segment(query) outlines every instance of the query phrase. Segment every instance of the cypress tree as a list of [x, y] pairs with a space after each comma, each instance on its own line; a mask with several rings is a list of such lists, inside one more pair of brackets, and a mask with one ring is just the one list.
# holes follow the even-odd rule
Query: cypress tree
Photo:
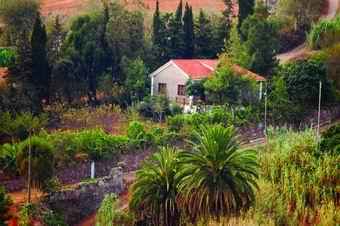
[[254, 12], [255, 1], [253, 0], [238, 0], [239, 6], [238, 23], [238, 29], [239, 31], [241, 27], [243, 22], [248, 16], [253, 14]]
[[32, 69], [32, 75], [31, 80], [36, 89], [39, 100], [49, 101], [49, 88], [51, 75], [51, 71], [48, 62], [46, 44], [47, 40], [47, 36], [45, 27], [43, 23], [39, 14], [38, 13], [34, 24], [32, 33], [31, 38], [31, 47]]
[[183, 51], [184, 49], [183, 56], [185, 58], [192, 58], [194, 55], [194, 37], [195, 39], [193, 19], [192, 7], [187, 4], [189, 3], [186, 3], [184, 16], [183, 17], [183, 28], [184, 36], [183, 43], [184, 41]]
[[181, 58], [183, 54], [183, 26], [182, 19], [183, 7], [182, 0], [180, 0], [179, 4], [175, 13], [175, 17], [171, 19], [169, 27], [170, 33], [170, 39], [172, 52], [172, 56], [170, 57], [177, 58]]
[[215, 56], [213, 48], [213, 34], [211, 28], [211, 24], [209, 19], [206, 15], [201, 9], [200, 11], [196, 27], [195, 47], [196, 55], [199, 58], [214, 58]]
[[161, 29], [161, 24], [162, 22], [159, 9], [159, 1], [157, 0], [156, 5], [156, 9], [153, 18], [153, 43], [156, 45], [160, 46], [161, 44], [162, 34], [160, 33]]

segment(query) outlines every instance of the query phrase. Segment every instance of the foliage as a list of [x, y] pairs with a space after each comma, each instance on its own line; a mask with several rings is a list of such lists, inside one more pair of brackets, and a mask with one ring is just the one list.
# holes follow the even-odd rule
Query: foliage
[[127, 77], [125, 82], [125, 86], [129, 93], [131, 98], [132, 102], [140, 102], [144, 97], [148, 96], [149, 92], [149, 88], [151, 84], [150, 78], [148, 77], [149, 73], [143, 61], [139, 58], [137, 58], [137, 59], [131, 62], [127, 70]]
[[318, 21], [318, 23], [313, 24], [311, 29], [308, 34], [307, 38], [308, 46], [311, 49], [319, 49], [323, 48], [328, 47], [340, 41], [340, 14], [333, 19], [331, 19], [323, 18]]
[[44, 187], [44, 183], [53, 176], [55, 164], [52, 149], [52, 145], [46, 140], [42, 138], [36, 136], [32, 136], [25, 140], [22, 146], [22, 150], [19, 154], [17, 158], [17, 165], [19, 169], [20, 173], [25, 179], [25, 182], [27, 185], [28, 181], [29, 153], [29, 146], [31, 146], [32, 157], [31, 158], [31, 182], [32, 186], [36, 188], [40, 188], [40, 189]]
[[185, 86], [185, 94], [188, 96], [196, 96], [201, 97], [202, 100], [206, 99], [205, 98], [205, 93], [204, 84], [206, 80], [207, 79], [194, 80], [190, 78], [189, 78], [186, 83]]
[[122, 211], [118, 210], [118, 203], [116, 195], [112, 194], [110, 195], [106, 195], [103, 200], [98, 211], [98, 214], [97, 221], [96, 225], [100, 226], [103, 225], [109, 226], [120, 225], [132, 226], [134, 221], [134, 218], [126, 211]]
[[183, 57], [186, 58], [190, 59], [194, 57], [195, 51], [194, 47], [195, 40], [194, 25], [192, 8], [186, 1], [185, 9], [183, 17]]
[[20, 220], [19, 221], [19, 225], [26, 226], [27, 226], [31, 225], [31, 221], [34, 216], [38, 213], [39, 209], [37, 205], [33, 203], [25, 203], [20, 209], [19, 213], [18, 211], [18, 216]]
[[5, 167], [4, 171], [5, 170], [12, 169], [10, 170], [16, 171], [17, 169], [16, 161], [15, 161], [17, 158], [22, 149], [22, 145], [19, 143], [13, 142], [11, 143], [7, 143], [3, 145], [0, 149], [0, 159], [3, 163]]
[[273, 75], [278, 64], [276, 57], [276, 51], [278, 47], [278, 40], [279, 36], [278, 31], [276, 24], [269, 20], [267, 17], [268, 10], [265, 5], [261, 5], [261, 3], [257, 3], [257, 6], [255, 14], [250, 16], [242, 23], [241, 32], [241, 37], [244, 37], [244, 45], [247, 52], [252, 58], [251, 67], [246, 69], [248, 69], [259, 74], [268, 76]]
[[11, 59], [16, 57], [16, 52], [12, 49], [8, 48], [4, 48], [0, 50], [0, 66], [2, 67], [6, 67], [8, 66]]
[[31, 31], [38, 11], [39, 5], [39, 0], [12, 0], [14, 1], [0, 0], [0, 13], [1, 17], [6, 25], [4, 28], [4, 33], [2, 37], [5, 45], [10, 46], [14, 45], [17, 40], [21, 38], [19, 37], [24, 33]]
[[281, 18], [287, 18], [292, 23], [294, 28], [302, 27], [306, 27], [308, 28], [312, 22], [316, 20], [319, 17], [321, 9], [323, 2], [322, 0], [279, 0], [277, 4], [277, 6], [276, 15]]
[[340, 124], [337, 124], [332, 126], [324, 132], [322, 134], [322, 139], [320, 145], [320, 149], [322, 152], [331, 154], [335, 155], [339, 155], [340, 153]]
[[148, 137], [146, 132], [144, 128], [144, 124], [143, 123], [138, 121], [139, 120], [134, 120], [129, 123], [127, 135], [130, 139], [136, 142], [138, 146], [144, 146], [148, 140]]
[[211, 24], [210, 20], [207, 15], [202, 11], [204, 10], [200, 10], [196, 25], [195, 32], [195, 49], [197, 57], [202, 58], [215, 58], [216, 54], [213, 50], [214, 43], [213, 42], [213, 33]]
[[304, 59], [298, 60], [295, 63], [289, 62], [284, 65], [281, 72], [284, 79], [286, 83], [288, 93], [290, 98], [295, 101], [312, 104], [317, 103], [318, 99], [319, 91], [319, 82], [322, 81], [322, 102], [324, 103], [332, 100], [333, 96], [333, 92], [331, 83], [327, 80], [326, 75], [326, 69], [323, 61], [318, 59]]
[[214, 103], [222, 104], [229, 104], [234, 105], [238, 104], [243, 105], [247, 105], [252, 102], [256, 99], [255, 93], [255, 89], [256, 85], [255, 80], [246, 77], [239, 73], [236, 73], [233, 68], [229, 63], [222, 63], [216, 71], [214, 76], [207, 79], [204, 85], [208, 99]]
[[55, 225], [62, 226], [68, 226], [68, 225], [64, 220], [60, 214], [54, 213], [51, 211], [52, 212], [48, 212], [43, 215], [43, 222], [48, 226], [57, 226]]
[[150, 117], [157, 121], [162, 122], [162, 121], [166, 115], [170, 115], [171, 113], [170, 102], [169, 98], [165, 95], [161, 94], [162, 95], [155, 95], [144, 99], [144, 102], [140, 103], [138, 107], [138, 110], [140, 114], [146, 117]]
[[45, 26], [43, 23], [39, 14], [37, 14], [33, 28], [31, 36], [31, 47], [32, 67], [31, 65], [32, 73], [33, 78], [29, 78], [31, 79], [37, 92], [37, 95], [40, 101], [45, 100], [48, 104], [50, 96], [50, 86], [51, 70], [48, 61], [46, 44], [47, 40], [47, 36]]
[[154, 154], [151, 159], [155, 163], [144, 163], [141, 170], [136, 173], [137, 180], [131, 189], [132, 195], [130, 200], [129, 207], [135, 214], [135, 218], [139, 221], [145, 221], [149, 219], [156, 225], [180, 225], [180, 212], [177, 206], [176, 198], [177, 194], [177, 189], [175, 179], [175, 175], [177, 171], [179, 159], [178, 157], [179, 151], [169, 147], [167, 148], [161, 148], [159, 153]]
[[184, 125], [185, 119], [183, 115], [181, 114], [177, 114], [173, 116], [168, 116], [166, 119], [166, 121], [168, 128], [170, 131], [179, 132]]
[[189, 215], [191, 220], [195, 222], [200, 219], [207, 219], [210, 217], [219, 219], [223, 216], [239, 215], [243, 211], [248, 209], [255, 202], [255, 196], [253, 188], [257, 188], [257, 184], [255, 180], [258, 176], [258, 169], [257, 152], [253, 150], [242, 150], [238, 149], [240, 144], [239, 138], [235, 136], [236, 132], [232, 126], [225, 128], [219, 124], [212, 126], [201, 126], [199, 131], [195, 134], [199, 144], [191, 142], [193, 152], [184, 152], [180, 154], [181, 163], [179, 172], [177, 176], [179, 180], [178, 188], [180, 192], [179, 199], [179, 206]]
[[8, 221], [11, 219], [11, 216], [9, 211], [12, 204], [10, 197], [5, 194], [5, 190], [2, 185], [1, 187], [0, 185], [0, 224], [6, 226]]
[[48, 119], [47, 115], [43, 114], [39, 115], [41, 116], [36, 116], [29, 112], [24, 112], [20, 114], [16, 114], [12, 115], [8, 112], [0, 112], [0, 137], [5, 136], [17, 136], [21, 139], [25, 139], [28, 135], [29, 134], [28, 129], [34, 130], [38, 130], [46, 126], [48, 121]]
[[259, 153], [262, 153], [261, 160], [261, 176], [266, 185], [259, 195], [255, 209], [255, 211], [273, 219], [276, 224], [287, 224], [291, 225], [302, 224], [309, 222], [322, 225], [327, 224], [335, 224], [339, 210], [336, 206], [337, 198], [337, 191], [339, 167], [337, 156], [330, 155], [326, 152], [319, 152], [316, 145], [315, 132], [311, 129], [300, 133], [288, 131], [272, 139], [269, 139], [267, 143], [259, 149]]
[[91, 158], [97, 159], [100, 158], [108, 159], [112, 154], [118, 154], [119, 149], [123, 141], [122, 139], [117, 137], [108, 135], [101, 129], [93, 129], [91, 130], [85, 130], [77, 133], [74, 140], [76, 148], [76, 150], [89, 154]]
[[238, 29], [240, 29], [242, 25], [244, 20], [249, 16], [253, 14], [254, 12], [255, 1], [253, 0], [238, 0], [239, 7], [238, 20]]

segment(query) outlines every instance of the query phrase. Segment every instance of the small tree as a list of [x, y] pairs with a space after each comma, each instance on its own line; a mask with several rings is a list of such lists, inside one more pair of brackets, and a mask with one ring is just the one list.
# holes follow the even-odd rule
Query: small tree
[[150, 87], [151, 83], [150, 79], [148, 75], [149, 73], [143, 61], [139, 58], [137, 58], [137, 59], [131, 62], [127, 70], [127, 77], [125, 82], [125, 86], [128, 91], [130, 94], [132, 102], [140, 102], [143, 98], [149, 94]]
[[331, 84], [326, 78], [326, 69], [323, 61], [319, 59], [303, 59], [295, 62], [296, 63], [289, 62], [284, 65], [282, 70], [282, 74], [287, 86], [287, 90], [290, 97], [293, 101], [301, 102], [305, 103], [314, 104], [318, 102], [319, 88], [319, 82], [322, 81], [322, 103], [333, 100], [333, 89]]
[[206, 80], [207, 79], [194, 80], [190, 78], [189, 79], [185, 85], [185, 94], [188, 96], [199, 96], [204, 102], [205, 98], [205, 93], [204, 84]]
[[21, 152], [17, 158], [17, 164], [19, 168], [20, 174], [24, 177], [26, 185], [28, 182], [28, 178], [29, 156], [29, 142], [31, 146], [31, 183], [33, 187], [41, 189], [44, 187], [44, 183], [53, 176], [54, 168], [55, 164], [54, 160], [54, 156], [52, 150], [52, 145], [45, 140], [36, 136], [32, 136], [24, 141], [23, 148]]
[[8, 225], [8, 222], [11, 218], [10, 212], [9, 211], [12, 204], [10, 197], [5, 194], [5, 190], [1, 185], [0, 187], [0, 225], [4, 225], [4, 226]]
[[175, 176], [178, 171], [178, 164], [179, 160], [178, 156], [179, 152], [173, 148], [161, 148], [160, 152], [153, 155], [152, 157], [153, 163], [144, 163], [141, 170], [138, 171], [136, 175], [137, 179], [136, 183], [131, 187], [132, 194], [129, 205], [130, 209], [135, 213], [135, 218], [139, 221], [144, 221], [151, 220], [152, 225], [177, 226], [180, 225], [180, 219], [181, 215], [177, 205], [176, 198], [178, 193], [175, 178]]
[[195, 133], [198, 143], [194, 142], [190, 142], [193, 151], [187, 152], [183, 152], [178, 155], [181, 160], [179, 169], [177, 174], [179, 195], [178, 204], [189, 216], [193, 222], [203, 219], [214, 218], [219, 220], [224, 216], [228, 217], [232, 216], [239, 215], [241, 211], [247, 210], [253, 204], [255, 200], [254, 188], [257, 188], [257, 182], [259, 165], [256, 151], [252, 150], [239, 150], [240, 141], [236, 135], [236, 132], [232, 126], [225, 128], [219, 124], [212, 126], [201, 126], [199, 131]]

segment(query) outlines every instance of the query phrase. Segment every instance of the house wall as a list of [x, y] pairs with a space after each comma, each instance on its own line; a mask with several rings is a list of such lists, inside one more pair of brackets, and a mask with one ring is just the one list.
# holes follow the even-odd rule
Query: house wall
[[166, 83], [166, 92], [170, 99], [174, 101], [185, 98], [185, 96], [178, 96], [178, 85], [185, 85], [185, 84], [188, 79], [187, 75], [183, 73], [180, 69], [173, 65], [169, 65], [168, 67], [161, 71], [159, 73], [152, 77], [152, 94], [157, 96], [158, 92], [159, 83]]

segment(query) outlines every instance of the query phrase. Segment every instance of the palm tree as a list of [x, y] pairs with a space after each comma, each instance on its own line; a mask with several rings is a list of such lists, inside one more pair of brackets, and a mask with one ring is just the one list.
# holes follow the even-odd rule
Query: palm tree
[[168, 148], [161, 148], [159, 153], [154, 154], [151, 158], [152, 162], [145, 162], [141, 170], [136, 173], [137, 179], [136, 183], [131, 188], [132, 195], [129, 204], [130, 209], [134, 212], [135, 216], [138, 221], [152, 221], [152, 225], [176, 226], [180, 224], [180, 213], [177, 206], [176, 197], [178, 193], [174, 178], [178, 168], [178, 154], [181, 153], [173, 148], [166, 147]]
[[179, 172], [176, 176], [178, 183], [179, 194], [178, 199], [179, 206], [190, 218], [194, 222], [201, 219], [207, 219], [210, 217], [220, 220], [221, 216], [230, 216], [239, 215], [242, 210], [247, 210], [255, 200], [253, 188], [258, 186], [255, 180], [258, 178], [258, 167], [257, 152], [252, 150], [240, 150], [238, 148], [241, 143], [236, 135], [236, 132], [232, 126], [225, 128], [220, 125], [215, 125], [211, 126], [201, 126], [200, 131], [195, 133], [198, 143], [190, 142], [193, 150], [189, 152], [184, 152], [180, 153], [181, 163]]

